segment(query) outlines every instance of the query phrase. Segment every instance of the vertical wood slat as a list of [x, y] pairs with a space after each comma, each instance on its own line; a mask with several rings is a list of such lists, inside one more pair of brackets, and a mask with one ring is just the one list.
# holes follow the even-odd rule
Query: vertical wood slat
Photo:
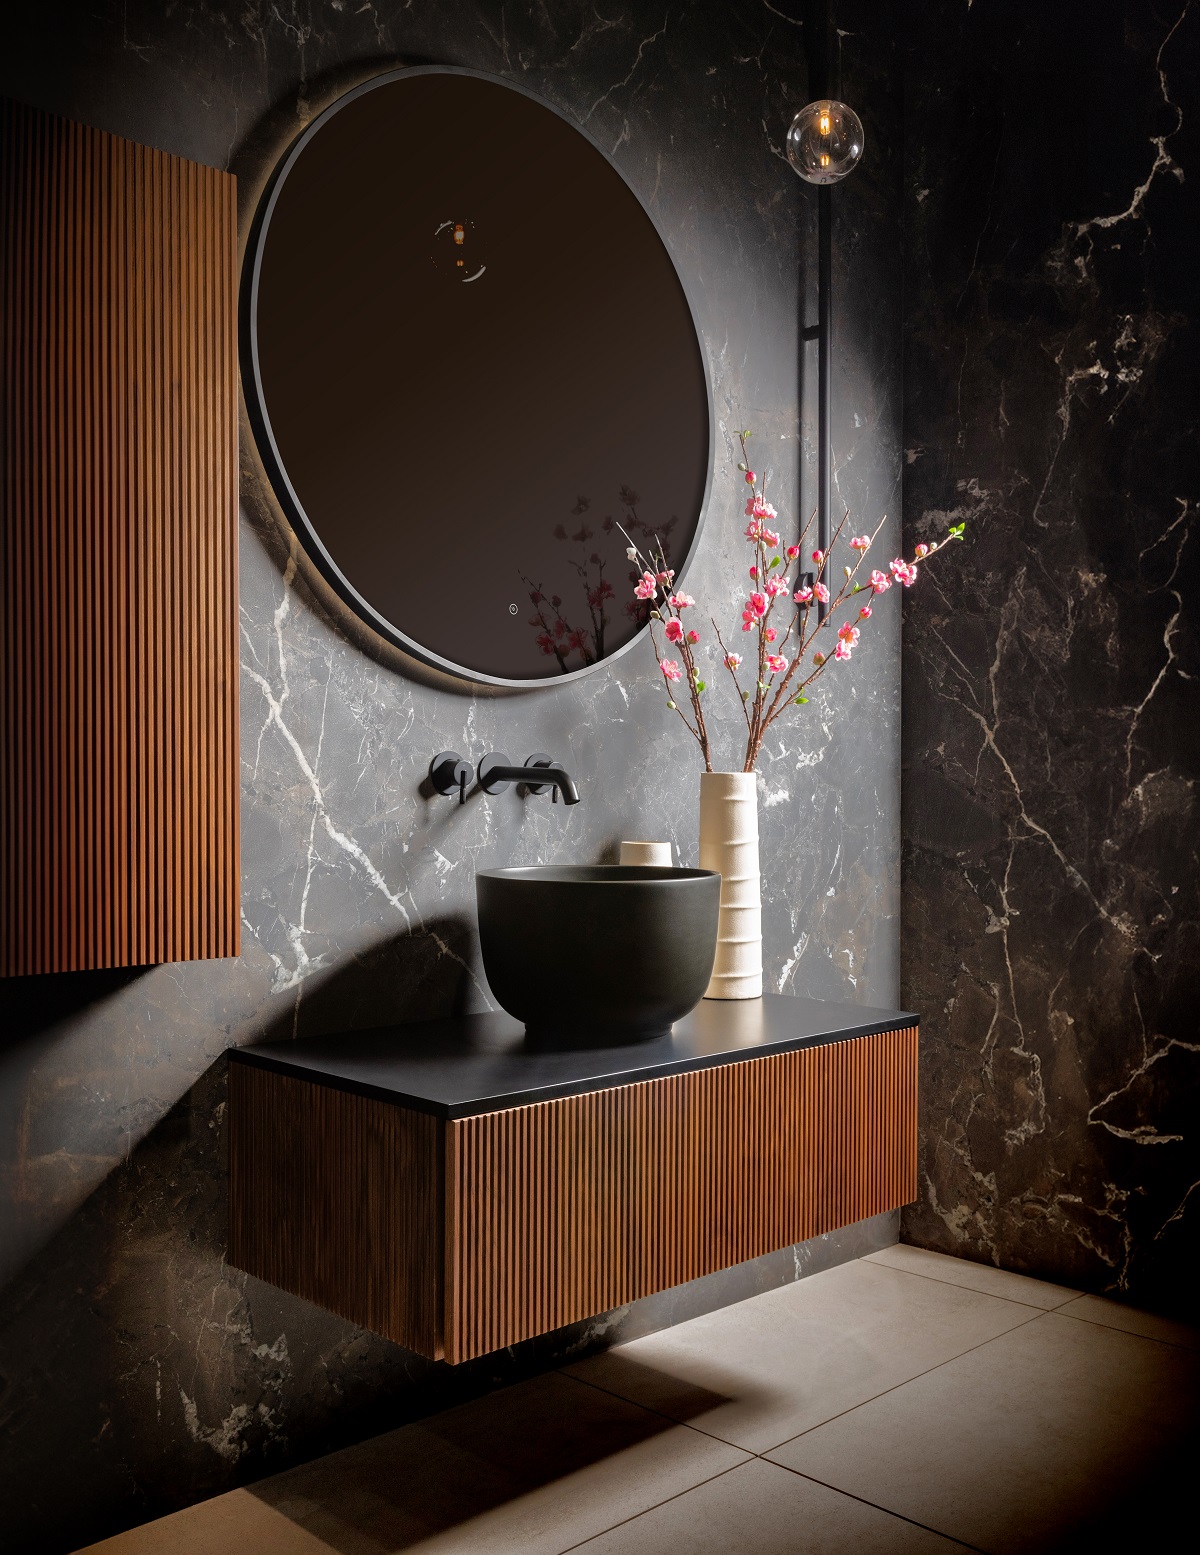
[[132, 965], [238, 954], [236, 249], [235, 180], [223, 173], [0, 99], [0, 503], [3, 537], [0, 801], [0, 975]]
[[909, 1202], [916, 1196], [916, 1028], [908, 1028], [450, 1122], [445, 1126], [446, 1293], [444, 1347], [449, 1362], [462, 1361]]
[[442, 1288], [440, 1274], [442, 1251], [441, 1121], [432, 1116], [235, 1061], [229, 1067], [230, 1260], [239, 1267], [418, 1352], [436, 1358], [441, 1354]]

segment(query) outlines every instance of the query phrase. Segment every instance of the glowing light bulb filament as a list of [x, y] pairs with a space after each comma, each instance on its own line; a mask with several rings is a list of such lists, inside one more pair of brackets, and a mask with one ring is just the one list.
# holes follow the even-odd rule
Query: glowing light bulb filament
[[823, 136], [829, 136], [831, 129], [831, 120], [828, 113], [821, 113], [819, 120], [819, 133]]

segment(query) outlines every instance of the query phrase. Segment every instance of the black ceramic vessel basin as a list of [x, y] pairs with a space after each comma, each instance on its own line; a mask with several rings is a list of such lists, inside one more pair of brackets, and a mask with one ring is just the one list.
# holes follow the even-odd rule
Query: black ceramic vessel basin
[[630, 1041], [661, 1035], [699, 1003], [711, 974], [715, 953], [721, 876], [713, 871], [642, 866], [543, 866], [479, 871], [476, 878], [481, 951], [487, 979], [502, 1008], [524, 1023], [531, 1043], [558, 1046]]

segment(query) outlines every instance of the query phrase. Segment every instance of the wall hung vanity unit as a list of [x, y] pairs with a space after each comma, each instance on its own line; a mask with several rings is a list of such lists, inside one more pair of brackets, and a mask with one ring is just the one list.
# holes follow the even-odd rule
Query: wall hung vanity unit
[[534, 1051], [510, 1016], [491, 1015], [243, 1048], [230, 1054], [230, 1258], [236, 1265], [424, 1355], [457, 1363], [907, 1203], [916, 1195], [917, 1020], [909, 1013], [767, 995], [760, 1001], [703, 1002], [667, 1036], [634, 1044]]

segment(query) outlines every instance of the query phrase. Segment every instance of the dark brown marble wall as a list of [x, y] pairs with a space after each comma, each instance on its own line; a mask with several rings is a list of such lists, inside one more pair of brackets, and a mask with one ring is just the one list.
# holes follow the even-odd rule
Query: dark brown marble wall
[[[483, 1009], [492, 1002], [477, 956], [472, 879], [476, 865], [611, 859], [623, 835], [673, 838], [684, 861], [695, 859], [698, 771], [685, 731], [669, 722], [651, 654], [636, 650], [577, 684], [504, 698], [436, 688], [401, 672], [310, 587], [242, 425], [241, 546], [242, 956], [117, 974], [20, 980], [0, 990], [0, 1497], [4, 1549], [50, 1555], [433, 1408], [575, 1349], [670, 1322], [895, 1237], [894, 1217], [602, 1318], [520, 1356], [500, 1355], [465, 1371], [432, 1365], [237, 1271], [225, 1259], [223, 1156], [224, 1050], [235, 1044]], [[734, 427], [752, 426], [773, 499], [788, 514], [811, 502], [815, 455], [810, 377], [798, 408], [798, 333], [813, 265], [813, 201], [781, 157], [786, 124], [807, 95], [803, 34], [794, 0], [553, 1], [473, 0], [45, 0], [9, 9], [0, 25], [0, 92], [237, 175], [243, 236], [270, 166], [304, 125], [341, 91], [386, 68], [434, 61], [479, 68], [522, 83], [591, 131], [654, 212], [694, 300], [716, 400], [713, 497], [690, 590], [732, 616], [746, 561]], [[772, 990], [893, 1005], [899, 980], [899, 611], [894, 597], [848, 671], [767, 742], [761, 774], [767, 977]], [[865, 120], [870, 156], [838, 199], [838, 490], [864, 521], [890, 513], [889, 546], [898, 544], [900, 464], [900, 78], [879, 0], [844, 0], [844, 79]], [[554, 753], [578, 776], [584, 802], [572, 808], [516, 797], [457, 806], [418, 791], [434, 751]], [[732, 753], [741, 712], [713, 715], [724, 751]]]
[[922, 1199], [903, 1221], [910, 1242], [1171, 1308], [1193, 1303], [1200, 1167], [1195, 1118], [1200, 1057], [1200, 869], [1198, 865], [1200, 497], [1200, 6], [1180, 0], [962, 1], [921, 8], [906, 70], [905, 527], [911, 544], [965, 518], [969, 541], [909, 599], [905, 613], [902, 998], [922, 1014]]

